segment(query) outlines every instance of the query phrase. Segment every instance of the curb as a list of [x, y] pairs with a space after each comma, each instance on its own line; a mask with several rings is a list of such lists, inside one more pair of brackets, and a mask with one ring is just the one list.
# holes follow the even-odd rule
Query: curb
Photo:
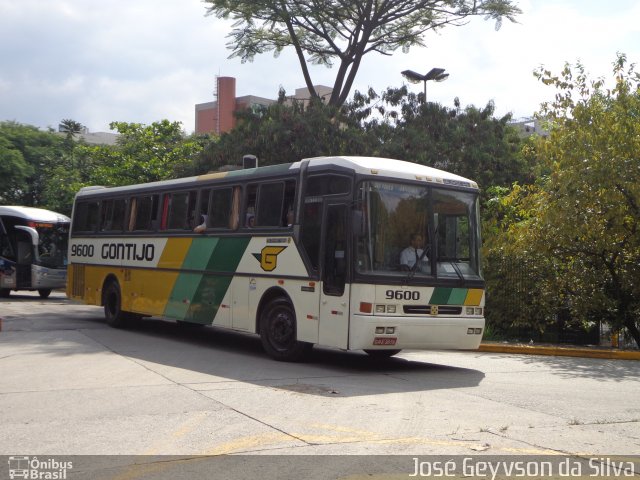
[[479, 346], [479, 352], [523, 354], [530, 355], [555, 356], [562, 356], [605, 359], [630, 360], [640, 360], [640, 351], [631, 351], [604, 349], [576, 348], [566, 347], [554, 347], [502, 344], [484, 343]]

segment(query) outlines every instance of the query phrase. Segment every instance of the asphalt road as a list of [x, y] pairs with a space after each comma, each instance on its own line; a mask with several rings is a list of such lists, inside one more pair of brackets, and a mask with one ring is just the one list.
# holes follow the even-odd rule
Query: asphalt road
[[209, 328], [187, 328], [158, 319], [148, 319], [127, 330], [112, 329], [103, 322], [102, 309], [71, 303], [60, 292], [43, 301], [35, 294], [15, 294], [0, 301], [0, 375], [1, 455], [206, 455], [229, 454], [294, 455], [473, 455], [480, 454], [509, 455], [628, 455], [640, 453], [640, 362], [471, 352], [407, 351], [392, 359], [375, 362], [363, 353], [316, 348], [306, 363], [290, 364], [272, 361], [262, 351], [258, 337]]

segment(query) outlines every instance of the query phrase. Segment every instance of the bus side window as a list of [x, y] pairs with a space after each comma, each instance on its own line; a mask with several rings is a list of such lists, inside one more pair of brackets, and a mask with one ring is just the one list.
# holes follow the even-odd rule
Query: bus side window
[[211, 189], [205, 189], [200, 192], [199, 203], [197, 210], [198, 214], [196, 214], [194, 231], [204, 231], [204, 229], [210, 226], [210, 216], [209, 212], [210, 208]]
[[313, 269], [317, 271], [319, 267], [320, 244], [322, 236], [321, 227], [322, 223], [323, 205], [322, 200], [317, 198], [306, 198], [304, 208], [304, 215], [301, 239], [302, 244]]
[[282, 225], [282, 215], [284, 195], [284, 182], [279, 182], [275, 183], [268, 183], [260, 185], [257, 205], [258, 209], [257, 213], [256, 226], [273, 227]]
[[131, 200], [129, 227], [129, 231], [150, 231], [155, 229], [157, 222], [158, 199], [158, 195], [152, 195], [150, 196], [146, 196], [136, 197]]
[[343, 175], [329, 174], [323, 174], [319, 175], [313, 175], [308, 178], [306, 188], [306, 196], [318, 196], [335, 195], [348, 194], [351, 189], [351, 179], [348, 177]]
[[113, 199], [111, 200], [106, 200], [102, 202], [102, 210], [100, 230], [103, 231], [121, 231], [124, 229], [124, 225], [126, 210], [126, 205], [127, 203], [125, 199]]
[[245, 212], [244, 227], [248, 228], [252, 228], [255, 226], [256, 206], [257, 199], [258, 185], [254, 184], [248, 186], [246, 190], [246, 203]]
[[281, 225], [284, 227], [292, 227], [295, 220], [294, 215], [295, 187], [295, 181], [291, 180], [285, 181], [285, 187], [283, 207], [282, 212]]
[[232, 188], [222, 188], [220, 189], [214, 189], [211, 196], [211, 205], [209, 217], [209, 226], [213, 228], [221, 228], [226, 229], [231, 228], [233, 208], [233, 192]]
[[15, 258], [14, 257], [13, 249], [10, 242], [9, 237], [5, 232], [6, 231], [0, 219], [0, 257], [11, 259]]
[[73, 232], [92, 232], [96, 230], [99, 222], [99, 203], [95, 201], [93, 202], [81, 202], [77, 204], [74, 214], [73, 225]]
[[167, 226], [168, 229], [181, 230], [192, 230], [194, 226], [195, 214], [196, 191], [170, 193], [170, 201]]

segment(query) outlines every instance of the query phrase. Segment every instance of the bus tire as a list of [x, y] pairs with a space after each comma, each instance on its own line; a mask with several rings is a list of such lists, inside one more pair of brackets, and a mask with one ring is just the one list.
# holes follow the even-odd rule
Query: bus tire
[[122, 311], [121, 306], [121, 293], [119, 285], [117, 281], [110, 281], [105, 288], [103, 294], [103, 301], [105, 318], [108, 325], [117, 328], [121, 328], [126, 326], [128, 318], [125, 312]]
[[291, 362], [300, 361], [311, 348], [313, 344], [297, 341], [296, 322], [295, 312], [289, 301], [283, 298], [276, 298], [268, 303], [262, 311], [260, 319], [260, 336], [263, 347], [267, 354], [274, 359], [280, 361], [287, 361]]
[[4, 288], [6, 289], [0, 289], [0, 298], [9, 298], [12, 290]]
[[38, 290], [39, 296], [43, 299], [45, 299], [49, 297], [52, 291], [52, 289], [40, 289]]
[[401, 349], [381, 350], [370, 350], [366, 349], [364, 350], [370, 357], [378, 359], [389, 358], [401, 352]]

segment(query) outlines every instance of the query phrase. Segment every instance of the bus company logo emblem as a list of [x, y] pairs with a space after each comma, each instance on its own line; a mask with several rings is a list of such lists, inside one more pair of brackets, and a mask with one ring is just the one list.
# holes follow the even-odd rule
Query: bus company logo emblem
[[431, 305], [430, 308], [430, 314], [433, 315], [438, 315], [438, 305]]
[[277, 265], [277, 258], [280, 253], [288, 247], [280, 246], [267, 246], [262, 249], [260, 254], [252, 254], [260, 263], [261, 268], [265, 271], [270, 272], [276, 269]]

